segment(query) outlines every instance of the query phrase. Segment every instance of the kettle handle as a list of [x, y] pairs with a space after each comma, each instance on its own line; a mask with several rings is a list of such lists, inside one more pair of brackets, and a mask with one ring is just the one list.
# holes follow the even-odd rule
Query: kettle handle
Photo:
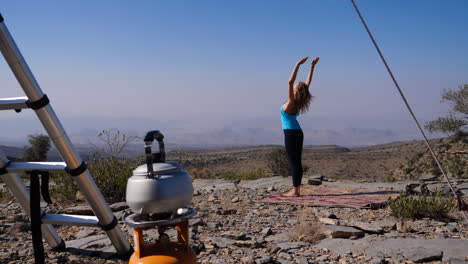
[[164, 137], [162, 133], [158, 130], [153, 130], [148, 132], [147, 133], [144, 139], [145, 145], [145, 152], [147, 167], [148, 177], [150, 178], [154, 178], [153, 162], [153, 156], [151, 148], [151, 146], [154, 140], [157, 140], [159, 145], [159, 160], [155, 162], [164, 162], [165, 160], [165, 149], [163, 139]]

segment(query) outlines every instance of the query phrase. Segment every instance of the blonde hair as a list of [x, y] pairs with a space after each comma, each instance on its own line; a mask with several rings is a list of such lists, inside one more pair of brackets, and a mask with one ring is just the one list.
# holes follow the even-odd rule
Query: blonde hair
[[297, 85], [297, 93], [295, 93], [294, 100], [295, 105], [297, 109], [298, 114], [307, 112], [309, 109], [310, 104], [313, 97], [310, 93], [308, 85], [303, 82], [299, 82]]

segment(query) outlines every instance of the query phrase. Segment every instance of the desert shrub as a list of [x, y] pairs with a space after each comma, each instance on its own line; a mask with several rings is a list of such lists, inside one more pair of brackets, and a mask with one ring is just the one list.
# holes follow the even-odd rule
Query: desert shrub
[[411, 167], [408, 167], [403, 169], [404, 173], [408, 175], [409, 174], [415, 169]]
[[430, 160], [430, 165], [429, 172], [434, 175], [439, 176], [442, 174], [435, 160], [433, 159]]
[[48, 136], [41, 134], [37, 135], [28, 135], [28, 141], [30, 145], [30, 146], [24, 148], [23, 160], [27, 161], [45, 161], [47, 160], [48, 150], [49, 152], [51, 146], [50, 139]]
[[291, 229], [288, 233], [289, 238], [294, 241], [300, 241], [312, 243], [316, 243], [322, 239], [326, 238], [326, 231], [324, 227], [318, 220], [316, 216], [312, 213], [311, 213], [309, 208], [305, 208], [302, 212], [299, 218], [296, 226]]
[[53, 201], [57, 200], [63, 202], [74, 202], [78, 188], [75, 182], [74, 178], [66, 174], [51, 174], [50, 177], [52, 180], [50, 187], [50, 194]]
[[462, 132], [462, 128], [467, 125], [468, 113], [468, 84], [463, 85], [459, 85], [458, 89], [448, 89], [443, 91], [442, 98], [442, 102], [449, 102], [451, 107], [450, 111], [448, 115], [426, 123], [425, 128], [432, 132], [438, 131], [449, 134], [450, 133]]
[[448, 161], [448, 165], [447, 166], [449, 171], [457, 178], [461, 179], [468, 178], [468, 174], [466, 172], [467, 167], [467, 163], [466, 159], [461, 159], [460, 156], [454, 156]]
[[138, 137], [129, 135], [121, 132], [117, 129], [103, 129], [98, 135], [98, 139], [104, 143], [104, 147], [98, 152], [103, 153], [113, 158], [120, 157], [124, 156], [124, 151], [127, 146], [134, 141], [138, 140]]
[[216, 173], [214, 172], [210, 169], [206, 168], [199, 169], [195, 168], [191, 169], [190, 169], [189, 173], [192, 178], [195, 179], [212, 179], [216, 178]]
[[[467, 143], [463, 140], [467, 137], [464, 135], [462, 139], [452, 136], [437, 141], [437, 143], [433, 146], [436, 154], [445, 173], [450, 174], [455, 178], [462, 179], [468, 178], [468, 161], [465, 157], [465, 151], [467, 148]], [[423, 174], [430, 174], [436, 176], [440, 176], [442, 173], [437, 164], [437, 163], [430, 153], [426, 152], [419, 152], [411, 159], [407, 163], [400, 166], [401, 171], [405, 178], [410, 179], [417, 179]], [[457, 133], [461, 134], [462, 132]]]
[[12, 194], [6, 189], [2, 189], [4, 188], [0, 189], [0, 202], [9, 201], [12, 199]]
[[277, 148], [266, 155], [267, 167], [273, 174], [279, 175], [285, 177], [289, 176], [289, 165], [287, 157], [286, 150], [283, 148]]
[[[132, 175], [133, 170], [145, 160], [143, 156], [132, 159], [125, 158], [123, 154], [125, 147], [137, 138], [133, 136], [129, 136], [114, 129], [109, 130], [103, 130], [98, 136], [99, 139], [106, 143], [106, 147], [91, 154], [89, 158], [86, 162], [88, 169], [106, 201], [110, 203], [124, 201], [125, 199], [126, 186], [128, 178]], [[75, 201], [78, 188], [73, 177], [65, 174], [51, 174], [52, 181], [50, 186], [52, 199], [57, 199], [66, 202], [70, 202]]]
[[452, 196], [448, 197], [444, 196], [439, 192], [432, 196], [414, 195], [410, 195], [402, 194], [398, 199], [394, 200], [389, 199], [387, 203], [390, 211], [391, 215], [398, 218], [418, 218], [416, 219], [427, 217], [435, 219], [440, 219], [447, 218], [449, 213], [456, 205], [456, 201]]
[[[110, 203], [125, 201], [126, 184], [129, 177], [132, 176], [132, 171], [139, 165], [137, 160], [118, 159], [111, 157], [101, 157], [93, 153], [91, 160], [87, 161], [88, 168], [97, 186], [100, 190], [106, 201]], [[74, 178], [64, 174], [52, 174], [51, 177], [53, 182], [51, 185], [51, 195], [53, 199], [57, 199], [66, 202], [71, 202], [75, 200], [78, 189], [79, 190]]]
[[454, 134], [453, 139], [454, 137], [454, 141], [460, 141], [464, 143], [464, 144], [468, 144], [468, 133], [464, 131], [460, 130], [459, 130]]
[[414, 171], [415, 177], [417, 175], [421, 175], [423, 172], [422, 168], [418, 167], [417, 168], [416, 167]]
[[243, 180], [253, 180], [257, 179], [270, 177], [270, 173], [269, 175], [263, 168], [258, 168], [257, 170], [245, 172], [230, 172], [223, 174], [224, 179], [230, 180], [234, 180], [238, 179]]
[[388, 174], [385, 178], [386, 183], [387, 182], [392, 182], [390, 183], [395, 182], [398, 180], [391, 174]]
[[124, 201], [125, 199], [126, 186], [128, 178], [132, 176], [132, 172], [139, 164], [136, 160], [122, 159], [117, 159], [113, 157], [101, 157], [93, 156], [88, 162], [88, 167], [98, 187], [101, 191], [106, 201], [110, 203]]

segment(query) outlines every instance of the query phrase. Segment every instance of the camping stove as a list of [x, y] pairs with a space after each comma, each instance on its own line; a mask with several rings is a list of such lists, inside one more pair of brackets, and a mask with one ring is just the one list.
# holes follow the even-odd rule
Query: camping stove
[[[196, 210], [186, 207], [190, 204], [193, 194], [193, 188], [191, 179], [188, 173], [181, 169], [180, 165], [174, 162], [165, 162], [164, 137], [159, 131], [155, 130], [147, 133], [144, 140], [145, 144], [146, 164], [140, 166], [135, 169], [132, 176], [128, 180], [127, 185], [126, 200], [133, 213], [125, 219], [125, 223], [133, 229], [135, 245], [129, 264], [196, 264], [196, 256], [189, 243], [189, 227], [188, 220], [194, 216]], [[152, 229], [157, 229], [159, 234], [156, 243], [149, 244], [145, 243], [143, 232]], [[177, 240], [172, 242], [166, 231], [174, 227], [177, 232]], [[151, 153], [151, 144], [156, 139], [159, 144], [159, 153]]]
[[[195, 215], [195, 210], [191, 208], [180, 208], [175, 214], [165, 213], [160, 213], [152, 215], [148, 215], [132, 214], [125, 219], [125, 223], [129, 226], [133, 228], [134, 240], [134, 252], [130, 259], [129, 264], [196, 264], [196, 255], [190, 246], [189, 237], [189, 227], [188, 220]], [[152, 229], [158, 229], [159, 237], [155, 243], [149, 244], [145, 243], [143, 232]], [[171, 241], [170, 237], [166, 234], [166, 230], [175, 228], [177, 232], [177, 241]]]

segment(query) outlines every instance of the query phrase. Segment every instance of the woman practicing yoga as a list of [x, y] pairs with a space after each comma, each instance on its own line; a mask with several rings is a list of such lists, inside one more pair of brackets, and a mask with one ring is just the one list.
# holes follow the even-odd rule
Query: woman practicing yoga
[[297, 115], [307, 112], [312, 98], [309, 89], [314, 69], [320, 58], [318, 57], [313, 60], [311, 64], [311, 68], [306, 82], [300, 82], [294, 84], [299, 67], [308, 60], [308, 56], [298, 61], [292, 73], [289, 81], [288, 96], [288, 100], [281, 108], [281, 115], [282, 127], [285, 137], [285, 146], [287, 154], [293, 182], [293, 189], [281, 196], [290, 196], [299, 197], [303, 171], [301, 160], [303, 145], [303, 132], [297, 120]]

